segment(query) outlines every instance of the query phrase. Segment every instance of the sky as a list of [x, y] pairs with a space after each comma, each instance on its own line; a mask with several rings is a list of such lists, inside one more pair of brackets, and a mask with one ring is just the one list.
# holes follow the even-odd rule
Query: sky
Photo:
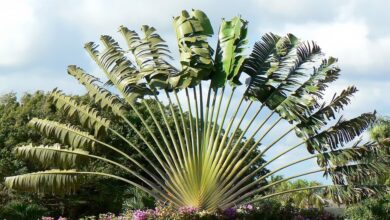
[[[390, 79], [388, 64], [390, 60], [390, 27], [388, 23], [390, 19], [390, 3], [386, 0], [369, 1], [365, 0], [248, 0], [244, 1], [220, 0], [166, 0], [162, 1], [152, 0], [72, 0], [62, 1], [40, 0], [33, 1], [23, 0], [2, 0], [0, 10], [0, 95], [11, 91], [21, 94], [38, 90], [49, 91], [56, 87], [73, 94], [82, 94], [85, 90], [66, 74], [66, 67], [71, 64], [77, 65], [91, 73], [100, 76], [99, 70], [89, 58], [83, 48], [84, 43], [91, 41], [97, 42], [101, 34], [108, 34], [119, 40], [118, 26], [123, 25], [135, 30], [140, 30], [141, 25], [147, 24], [155, 27], [168, 44], [173, 53], [177, 58], [177, 49], [171, 17], [178, 15], [183, 10], [200, 9], [207, 13], [216, 33], [222, 18], [228, 19], [237, 15], [249, 21], [248, 37], [251, 46], [265, 33], [270, 32], [282, 35], [292, 33], [304, 40], [312, 40], [318, 43], [327, 55], [337, 57], [342, 70], [340, 78], [327, 92], [327, 98], [331, 97], [333, 93], [351, 85], [357, 86], [359, 90], [344, 113], [347, 118], [356, 116], [364, 112], [377, 110], [379, 114], [390, 116]], [[303, 148], [276, 162], [274, 167], [305, 153]], [[299, 166], [295, 170], [280, 173], [286, 176], [303, 168], [315, 166], [314, 162]], [[291, 145], [296, 139], [288, 137], [282, 143]], [[324, 181], [318, 174], [306, 178]], [[215, 44], [215, 38], [209, 42]]]

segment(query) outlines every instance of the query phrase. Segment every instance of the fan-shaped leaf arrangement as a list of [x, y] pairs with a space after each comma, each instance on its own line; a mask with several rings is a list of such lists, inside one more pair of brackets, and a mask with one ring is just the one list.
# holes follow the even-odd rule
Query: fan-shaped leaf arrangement
[[[166, 44], [153, 27], [142, 26], [142, 35], [125, 27], [120, 27], [119, 31], [127, 43], [128, 48], [123, 50], [111, 36], [101, 36], [101, 45], [92, 42], [85, 44], [85, 49], [107, 77], [105, 84], [79, 67], [70, 65], [67, 72], [85, 86], [97, 109], [79, 102], [57, 90], [52, 92], [52, 101], [57, 108], [80, 122], [77, 126], [41, 119], [32, 119], [31, 125], [49, 137], [56, 139], [60, 144], [53, 146], [22, 146], [15, 149], [17, 155], [57, 169], [6, 178], [6, 185], [10, 188], [44, 193], [74, 191], [88, 174], [113, 178], [131, 184], [161, 200], [166, 201], [175, 206], [190, 206], [211, 211], [260, 200], [287, 193], [322, 188], [340, 202], [354, 202], [387, 189], [373, 184], [370, 178], [380, 175], [385, 168], [378, 157], [381, 147], [375, 143], [360, 143], [348, 144], [363, 133], [375, 120], [375, 113], [366, 113], [349, 120], [336, 116], [350, 101], [351, 96], [358, 90], [351, 85], [327, 103], [322, 100], [327, 86], [338, 78], [340, 70], [337, 65], [337, 59], [330, 57], [326, 58], [317, 44], [310, 41], [302, 41], [293, 35], [280, 36], [270, 33], [265, 35], [255, 44], [251, 53], [247, 57], [247, 22], [239, 17], [221, 21], [215, 53], [207, 40], [214, 34], [209, 20], [203, 12], [196, 10], [190, 12], [184, 11], [173, 20], [179, 51], [181, 68], [174, 67], [170, 62], [172, 58]], [[332, 178], [334, 185], [302, 188], [269, 194], [262, 194], [266, 189], [290, 179], [319, 172]], [[277, 172], [310, 159], [317, 159], [319, 168], [258, 187], [269, 177]], [[298, 159], [257, 178], [253, 178], [258, 171], [297, 148], [306, 147], [311, 156]], [[112, 125], [113, 121], [102, 116], [100, 109], [108, 109], [131, 128], [147, 148], [148, 153]], [[89, 160], [102, 160], [134, 176], [130, 180], [113, 173], [103, 173], [79, 167]], [[94, 155], [94, 148], [108, 148], [135, 165], [141, 172], [134, 171], [112, 159]], [[276, 147], [281, 153], [270, 158], [268, 162], [250, 172], [247, 171], [270, 149]], [[291, 147], [282, 146], [282, 141], [289, 133], [295, 133], [302, 141]], [[102, 136], [113, 135], [123, 140], [123, 146], [113, 146], [104, 142]], [[270, 131], [277, 129], [281, 134], [268, 144], [263, 141]], [[125, 113], [130, 110], [135, 112], [140, 123], [136, 124]], [[289, 122], [291, 128], [284, 132], [278, 126], [282, 120]], [[141, 157], [134, 157], [125, 151], [127, 146], [133, 149]], [[146, 107], [148, 115], [141, 114], [138, 109], [141, 105]], [[250, 154], [257, 150], [261, 143], [260, 153], [250, 158]], [[155, 102], [158, 109], [151, 109], [150, 101]], [[148, 135], [139, 131], [140, 127], [146, 130]], [[172, 127], [169, 122], [171, 118], [174, 122]]]

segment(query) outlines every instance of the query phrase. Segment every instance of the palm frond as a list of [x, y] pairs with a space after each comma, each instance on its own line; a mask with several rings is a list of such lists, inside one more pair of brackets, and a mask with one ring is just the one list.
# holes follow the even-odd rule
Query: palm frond
[[335, 125], [313, 136], [309, 137], [306, 141], [307, 148], [310, 153], [314, 153], [314, 149], [320, 152], [329, 148], [333, 150], [351, 141], [357, 137], [361, 134], [374, 122], [376, 117], [376, 112], [372, 113], [365, 113], [355, 118], [349, 120], [345, 120], [341, 117]]
[[48, 137], [52, 137], [58, 139], [62, 144], [67, 145], [73, 148], [77, 148], [86, 149], [93, 148], [95, 145], [94, 137], [88, 133], [84, 131], [82, 131], [76, 127], [71, 125], [66, 124], [62, 124], [58, 122], [42, 119], [33, 118], [29, 123], [32, 126], [36, 128], [43, 134]]
[[150, 90], [145, 84], [141, 82], [141, 77], [135, 66], [124, 56], [123, 52], [116, 41], [109, 36], [104, 35], [100, 38], [105, 47], [104, 51], [100, 53], [97, 49], [99, 46], [92, 42], [85, 44], [85, 48], [91, 57], [104, 72], [109, 80], [107, 83], [109, 85], [113, 84], [119, 91], [125, 100], [129, 103], [133, 103], [139, 98], [149, 94], [153, 94]]
[[125, 39], [128, 45], [130, 50], [135, 58], [138, 68], [140, 71], [140, 76], [146, 79], [149, 85], [154, 88], [170, 88], [168, 80], [170, 76], [176, 74], [177, 70], [173, 66], [168, 63], [166, 59], [172, 59], [168, 47], [163, 39], [156, 33], [156, 29], [154, 27], [150, 27], [144, 24], [141, 29], [144, 34], [144, 38], [141, 39], [138, 34], [134, 31], [132, 31], [125, 27], [121, 26], [120, 31]]
[[389, 189], [385, 186], [377, 185], [353, 185], [349, 186], [341, 185], [332, 185], [334, 186], [329, 186], [325, 188], [325, 190], [324, 194], [329, 197], [334, 201], [335, 201], [340, 204], [351, 204], [359, 202], [363, 200], [364, 199], [371, 197], [381, 197], [387, 193]]
[[358, 182], [359, 183], [366, 183], [369, 181], [374, 179], [374, 177], [378, 177], [379, 175], [383, 175], [385, 171], [385, 167], [380, 163], [374, 162], [369, 163], [363, 163], [351, 164], [333, 167], [327, 168], [323, 175], [326, 177], [331, 177], [334, 184], [345, 185]]
[[101, 81], [92, 75], [86, 73], [83, 69], [74, 65], [70, 65], [68, 68], [68, 73], [74, 77], [83, 85], [84, 85], [87, 90], [89, 95], [94, 101], [96, 103], [103, 109], [109, 107], [115, 115], [123, 115], [124, 113], [125, 107], [121, 98], [107, 90], [95, 84]]
[[[351, 101], [351, 97], [357, 92], [357, 87], [351, 86], [346, 89], [342, 91], [339, 95], [335, 94], [329, 104], [323, 104], [317, 109], [315, 109], [315, 112], [310, 112], [309, 110], [308, 116], [304, 117], [304, 118], [297, 126], [297, 133], [299, 136], [306, 135], [307, 138], [313, 135], [324, 126], [327, 125], [328, 121], [335, 118], [337, 113], [344, 109], [344, 106], [348, 105]], [[312, 108], [311, 111], [314, 111]]]
[[73, 99], [69, 96], [64, 95], [60, 90], [55, 89], [50, 96], [53, 103], [58, 109], [66, 113], [70, 117], [77, 117], [81, 124], [83, 126], [93, 131], [95, 136], [98, 137], [106, 133], [110, 125], [110, 120], [107, 119], [100, 116], [97, 110], [90, 107], [86, 105], [79, 104]]
[[270, 109], [274, 109], [287, 98], [283, 90], [292, 85], [298, 82], [294, 79], [301, 74], [294, 71], [299, 65], [299, 58], [297, 52], [297, 48], [300, 44], [298, 39], [292, 34], [288, 34], [287, 36], [279, 38], [272, 35], [266, 35], [259, 44], [259, 50], [264, 50], [262, 56], [268, 55], [264, 61], [261, 59], [254, 64], [250, 62], [256, 55], [256, 48], [248, 60], [249, 60], [246, 64], [250, 77], [247, 90], [245, 96], [249, 98], [254, 99], [266, 104]]
[[58, 144], [51, 146], [43, 146], [45, 145], [38, 146], [34, 146], [32, 144], [28, 145], [14, 148], [14, 153], [20, 157], [28, 160], [37, 161], [47, 168], [53, 166], [62, 169], [68, 169], [73, 168], [80, 167], [84, 165], [89, 162], [89, 152], [81, 149], [69, 149], [62, 147]]
[[182, 71], [176, 76], [171, 78], [170, 82], [174, 88], [185, 88], [189, 86], [194, 86], [200, 83], [201, 80], [208, 80], [213, 69], [213, 58], [212, 60], [213, 50], [207, 42], [207, 38], [213, 34], [213, 30], [207, 16], [201, 10], [194, 10], [190, 13], [186, 11], [182, 11], [181, 15], [174, 18], [173, 25], [175, 27], [177, 40], [180, 54], [180, 62], [182, 66]]
[[216, 70], [212, 73], [211, 78], [211, 82], [213, 87], [223, 87], [228, 79], [231, 83], [231, 85], [241, 85], [239, 79], [242, 69], [242, 65], [245, 60], [245, 57], [243, 53], [246, 45], [248, 41], [246, 37], [247, 33], [247, 26], [248, 22], [238, 17], [234, 17], [234, 18], [228, 21], [223, 20], [220, 28], [217, 48], [216, 52], [215, 65]]
[[54, 169], [50, 170], [32, 173], [15, 176], [7, 177], [5, 180], [5, 184], [9, 189], [20, 190], [18, 191], [36, 192], [42, 194], [47, 194], [52, 193], [56, 194], [73, 193], [76, 189], [80, 187], [81, 183], [84, 181], [85, 177], [84, 175], [80, 175], [76, 170], [62, 170]]
[[352, 147], [324, 152], [325, 153], [319, 153], [317, 157], [317, 164], [322, 167], [333, 165], [336, 166], [345, 165], [356, 162], [370, 160], [375, 160], [377, 161], [381, 159], [380, 157], [383, 153], [383, 147], [378, 144], [374, 142], [368, 142], [361, 145], [360, 144], [361, 141], [359, 139]]

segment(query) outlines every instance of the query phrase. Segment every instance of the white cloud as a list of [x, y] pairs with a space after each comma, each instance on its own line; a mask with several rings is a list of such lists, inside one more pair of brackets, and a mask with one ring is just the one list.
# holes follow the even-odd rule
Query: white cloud
[[14, 1], [10, 1], [2, 2], [2, 6], [0, 8], [0, 29], [2, 33], [0, 35], [0, 66], [7, 66], [18, 65], [27, 61], [33, 52], [34, 44], [37, 39], [37, 34], [40, 30], [37, 20], [36, 14], [30, 1], [24, 1], [16, 0]]
[[346, 3], [340, 3], [340, 1], [332, 0], [324, 1], [302, 0], [291, 0], [287, 1], [283, 0], [252, 0], [253, 5], [257, 7], [258, 11], [263, 14], [266, 14], [273, 19], [284, 19], [285, 22], [308, 20], [331, 19], [336, 16], [342, 7]]
[[17, 94], [21, 94], [25, 92], [29, 92], [31, 93], [37, 91], [37, 90], [50, 91], [57, 87], [67, 93], [72, 94], [79, 94], [84, 91], [81, 85], [78, 85], [76, 80], [66, 74], [64, 74], [61, 76], [56, 75], [41, 69], [32, 70], [23, 72], [15, 72], [8, 74], [0, 74], [0, 95], [9, 92], [16, 92]]
[[358, 73], [361, 74], [380, 74], [381, 70], [385, 69], [388, 63], [387, 59], [390, 55], [390, 36], [385, 36], [375, 39], [369, 37], [370, 32], [366, 23], [352, 20], [354, 21], [338, 21], [331, 23], [320, 23], [288, 24], [283, 28], [283, 33], [289, 32], [294, 33], [301, 38], [305, 40], [314, 40], [321, 46], [326, 54], [339, 58], [339, 62], [343, 70], [344, 66], [352, 74]]

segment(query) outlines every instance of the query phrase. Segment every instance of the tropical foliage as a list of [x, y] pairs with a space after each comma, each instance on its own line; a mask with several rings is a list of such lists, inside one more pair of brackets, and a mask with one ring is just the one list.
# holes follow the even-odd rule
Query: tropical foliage
[[[323, 189], [320, 188], [315, 190], [304, 190], [291, 194], [283, 194], [275, 198], [279, 202], [284, 206], [290, 205], [296, 208], [303, 209], [310, 209], [315, 208], [322, 209], [327, 203], [326, 199], [323, 194], [324, 194]], [[321, 186], [322, 184], [316, 181], [310, 181], [302, 179], [298, 179], [296, 180], [283, 182], [273, 187], [269, 193], [282, 192], [290, 190], [303, 188], [310, 187]], [[270, 183], [282, 180], [284, 177], [278, 176], [271, 177]]]
[[[5, 183], [8, 188], [43, 193], [61, 193], [74, 192], [88, 178], [94, 176], [114, 179], [131, 185], [161, 201], [165, 201], [176, 207], [191, 207], [202, 210], [212, 211], [252, 203], [288, 193], [323, 188], [328, 195], [340, 203], [356, 202], [366, 197], [377, 195], [387, 190], [384, 186], [370, 183], [368, 179], [382, 174], [385, 167], [381, 158], [382, 146], [372, 142], [355, 141], [375, 120], [375, 112], [362, 114], [352, 119], [345, 119], [339, 115], [357, 90], [353, 85], [338, 93], [328, 103], [323, 100], [324, 92], [328, 85], [339, 77], [340, 70], [334, 57], [325, 57], [318, 45], [310, 41], [302, 41], [293, 35], [280, 36], [272, 33], [265, 34], [255, 45], [248, 57], [245, 52], [247, 41], [247, 21], [237, 17], [222, 22], [218, 35], [218, 42], [215, 52], [207, 41], [214, 34], [209, 19], [202, 11], [194, 10], [190, 12], [184, 11], [173, 20], [179, 50], [181, 69], [171, 65], [171, 55], [165, 42], [154, 28], [146, 25], [141, 28], [143, 35], [122, 26], [119, 31], [127, 43], [128, 49], [122, 49], [112, 37], [105, 35], [101, 36], [101, 45], [92, 42], [85, 44], [85, 49], [108, 79], [104, 83], [79, 67], [72, 65], [68, 67], [68, 73], [84, 85], [95, 104], [82, 103], [56, 89], [52, 92], [51, 99], [57, 109], [78, 120], [78, 124], [68, 124], [47, 119], [33, 118], [29, 124], [46, 136], [57, 140], [59, 144], [38, 146], [32, 145], [17, 147], [14, 152], [19, 156], [42, 163], [51, 169], [28, 174], [7, 177]], [[271, 187], [294, 178], [321, 172], [332, 179], [333, 185], [309, 186], [255, 197]], [[286, 168], [311, 159], [317, 159], [319, 169], [311, 170], [259, 187], [268, 177]], [[291, 151], [305, 146], [312, 155], [288, 163], [268, 173], [255, 178], [259, 171]], [[88, 160], [101, 161], [116, 167], [118, 171], [108, 172], [97, 169], [84, 169], [82, 165]], [[123, 130], [117, 129], [113, 120], [102, 113], [101, 109], [109, 109], [116, 118], [126, 124], [136, 135], [128, 137]], [[264, 139], [282, 121], [288, 121], [292, 126], [266, 145]], [[249, 172], [265, 153], [278, 146], [282, 152]], [[104, 157], [100, 149], [110, 150], [139, 169], [139, 172], [114, 158]], [[290, 147], [280, 145], [282, 139], [294, 132], [302, 141]], [[108, 137], [121, 138], [122, 144], [113, 145], [104, 141]], [[251, 153], [259, 149], [259, 144], [263, 144], [256, 156], [250, 159]], [[128, 110], [134, 111], [135, 117], [127, 117]], [[140, 107], [147, 108], [146, 115], [139, 111]], [[127, 153], [129, 148], [136, 152], [137, 156]], [[132, 177], [124, 177], [119, 170], [127, 173]], [[134, 137], [140, 138], [141, 142], [135, 142]], [[163, 103], [168, 104], [168, 109], [164, 108]], [[140, 163], [141, 158], [147, 162]]]
[[[390, 194], [388, 193], [384, 197], [380, 198], [372, 198], [353, 205], [347, 207], [345, 214], [347, 218], [354, 219], [390, 219]], [[375, 140], [386, 148], [387, 152], [383, 153], [383, 158], [387, 158], [386, 164], [389, 168], [390, 162], [388, 155], [388, 151], [390, 146], [390, 140], [389, 142], [390, 134], [390, 122], [389, 118], [385, 117], [380, 117], [376, 122], [369, 130], [370, 135], [371, 139]], [[377, 178], [370, 180], [374, 183], [378, 184], [382, 184], [390, 186], [390, 173], [388, 169], [387, 172]]]

